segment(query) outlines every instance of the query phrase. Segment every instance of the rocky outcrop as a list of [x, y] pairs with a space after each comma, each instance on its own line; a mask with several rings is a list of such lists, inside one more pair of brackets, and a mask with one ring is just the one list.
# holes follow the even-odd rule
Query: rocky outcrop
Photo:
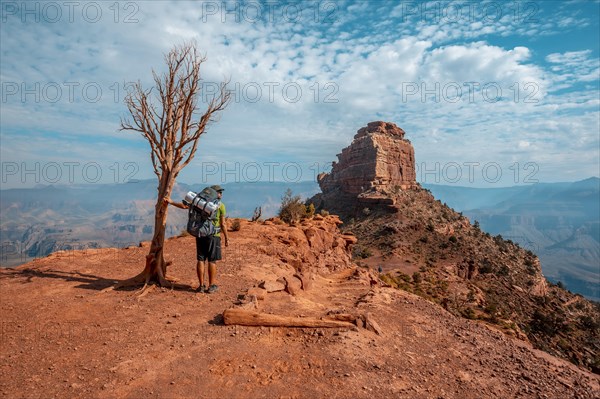
[[409, 140], [404, 138], [405, 132], [395, 124], [387, 122], [377, 121], [368, 123], [368, 125], [358, 130], [351, 145], [343, 149], [338, 156], [338, 162], [333, 162], [331, 173], [323, 173], [318, 176], [318, 182], [323, 193], [312, 198], [318, 208], [327, 209], [344, 217], [363, 210], [369, 208], [393, 205], [392, 195], [400, 190], [405, 190], [418, 187], [416, 180], [414, 150]]

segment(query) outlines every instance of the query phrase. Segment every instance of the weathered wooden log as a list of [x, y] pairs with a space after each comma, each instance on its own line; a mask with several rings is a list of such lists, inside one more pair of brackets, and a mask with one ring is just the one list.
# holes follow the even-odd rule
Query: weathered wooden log
[[275, 315], [237, 308], [231, 308], [224, 311], [223, 316], [225, 325], [263, 326], [280, 327], [296, 327], [319, 328], [343, 328], [356, 329], [355, 325], [351, 323], [342, 321], [324, 319], [320, 319], [312, 317], [294, 317]]

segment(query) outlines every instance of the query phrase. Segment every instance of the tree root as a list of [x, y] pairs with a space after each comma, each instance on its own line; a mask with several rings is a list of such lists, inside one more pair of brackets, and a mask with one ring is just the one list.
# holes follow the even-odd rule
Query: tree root
[[163, 267], [156, 267], [156, 259], [154, 253], [151, 253], [146, 256], [146, 264], [144, 270], [134, 277], [118, 282], [114, 285], [101, 291], [110, 291], [122, 288], [133, 287], [142, 285], [141, 289], [138, 293], [138, 298], [145, 296], [148, 292], [153, 291], [156, 285], [163, 287], [170, 287], [172, 290], [176, 284], [177, 279], [166, 275], [166, 270], [168, 266], [172, 264], [172, 261], [164, 262]]
[[116, 284], [108, 287], [102, 290], [101, 292], [112, 291], [118, 289], [130, 287], [134, 287], [143, 284], [145, 284], [147, 280], [145, 275], [145, 271], [136, 276], [128, 279], [117, 282]]
[[144, 285], [144, 286], [139, 292], [137, 295], [137, 299], [139, 300], [140, 299], [156, 288], [156, 285]]

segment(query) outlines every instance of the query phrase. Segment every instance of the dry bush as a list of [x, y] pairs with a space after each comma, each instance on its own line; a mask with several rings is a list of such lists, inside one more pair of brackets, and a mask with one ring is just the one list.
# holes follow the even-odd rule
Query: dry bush
[[231, 224], [231, 231], [239, 231], [241, 228], [241, 223], [240, 219], [234, 219]]
[[298, 195], [294, 196], [291, 189], [287, 189], [282, 199], [281, 206], [278, 215], [281, 220], [289, 224], [294, 224], [314, 214], [314, 205], [305, 206], [300, 196]]

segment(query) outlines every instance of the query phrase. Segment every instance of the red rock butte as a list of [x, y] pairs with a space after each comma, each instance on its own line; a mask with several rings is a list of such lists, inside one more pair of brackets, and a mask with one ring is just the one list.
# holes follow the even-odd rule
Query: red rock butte
[[379, 121], [368, 123], [366, 127], [359, 128], [352, 143], [338, 154], [338, 162], [333, 162], [331, 173], [321, 173], [317, 179], [322, 192], [309, 200], [315, 204], [317, 209], [326, 209], [339, 215], [344, 219], [352, 217], [365, 208], [373, 209], [378, 208], [394, 211], [394, 195], [401, 190], [419, 189], [416, 179], [414, 150], [410, 141], [404, 138], [405, 132], [394, 123]]

